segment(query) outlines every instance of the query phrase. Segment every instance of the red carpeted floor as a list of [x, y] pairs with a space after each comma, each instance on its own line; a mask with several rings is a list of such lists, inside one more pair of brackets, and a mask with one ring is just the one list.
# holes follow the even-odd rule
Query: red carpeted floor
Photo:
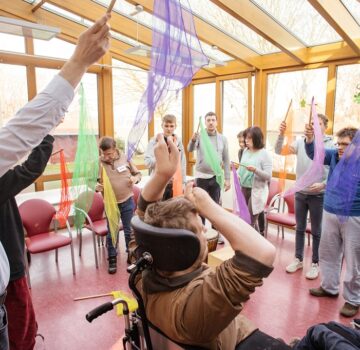
[[[88, 311], [104, 302], [111, 300], [111, 296], [80, 301], [72, 300], [77, 297], [106, 293], [116, 290], [129, 291], [127, 283], [128, 275], [126, 271], [126, 257], [124, 253], [124, 242], [120, 245], [121, 252], [118, 264], [118, 272], [112, 276], [107, 273], [106, 249], [102, 246], [99, 250], [99, 269], [95, 269], [95, 263], [91, 237], [90, 233], [84, 231], [82, 258], [78, 256], [78, 241], [75, 237], [75, 250], [76, 276], [72, 275], [70, 250], [67, 246], [59, 250], [59, 262], [56, 266], [54, 252], [40, 254], [32, 256], [30, 271], [33, 301], [39, 326], [39, 331], [45, 338], [44, 344], [39, 337], [36, 349], [59, 350], [72, 350], [79, 349], [90, 350], [109, 349], [123, 333], [124, 327], [124, 320], [116, 316], [114, 311], [109, 312], [90, 323], [86, 321], [85, 316]], [[285, 233], [285, 239], [278, 237], [275, 229], [271, 227], [268, 238], [277, 248], [277, 254], [274, 271], [265, 281], [263, 286], [258, 288], [246, 304], [243, 313], [257, 324], [261, 330], [270, 334], [275, 337], [280, 337], [287, 341], [292, 337], [304, 335], [308, 327], [316, 323], [334, 320], [349, 324], [350, 320], [339, 316], [339, 310], [344, 302], [342, 297], [333, 299], [323, 298], [316, 298], [309, 295], [308, 289], [319, 285], [319, 280], [311, 281], [305, 279], [305, 273], [311, 262], [311, 247], [305, 246], [305, 269], [290, 275], [285, 272], [286, 265], [293, 259], [294, 251], [294, 232], [290, 231]]]

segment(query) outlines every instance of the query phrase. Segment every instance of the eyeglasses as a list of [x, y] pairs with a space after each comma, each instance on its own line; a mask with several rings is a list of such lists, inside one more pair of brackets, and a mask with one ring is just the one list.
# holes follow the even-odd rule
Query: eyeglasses
[[339, 147], [342, 146], [340, 147], [345, 147], [349, 146], [350, 143], [343, 142], [339, 142], [335, 144], [335, 146]]

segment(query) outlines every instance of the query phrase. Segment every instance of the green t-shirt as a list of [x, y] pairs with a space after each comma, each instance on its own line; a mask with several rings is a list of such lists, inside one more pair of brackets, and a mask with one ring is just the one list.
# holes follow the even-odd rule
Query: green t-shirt
[[258, 158], [259, 152], [257, 151], [253, 152], [247, 149], [243, 152], [243, 153], [241, 161], [242, 166], [240, 165], [237, 172], [239, 176], [241, 186], [247, 188], [252, 188], [254, 173], [250, 171], [247, 170], [245, 166], [247, 166], [251, 165], [257, 167], [258, 165]]

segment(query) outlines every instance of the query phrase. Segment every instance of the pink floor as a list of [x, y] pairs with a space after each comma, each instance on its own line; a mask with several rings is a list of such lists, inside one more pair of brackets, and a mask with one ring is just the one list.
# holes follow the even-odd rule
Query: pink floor
[[[78, 242], [75, 238], [75, 248], [76, 276], [72, 275], [69, 247], [62, 248], [59, 252], [59, 264], [55, 265], [55, 257], [53, 252], [40, 254], [32, 256], [32, 262], [30, 268], [33, 301], [39, 326], [39, 331], [45, 338], [45, 343], [38, 342], [36, 349], [59, 350], [71, 350], [75, 349], [94, 350], [109, 349], [123, 333], [124, 326], [123, 319], [117, 317], [114, 312], [109, 312], [90, 323], [86, 321], [85, 316], [88, 311], [104, 302], [112, 299], [108, 297], [81, 301], [72, 301], [76, 297], [105, 293], [115, 290], [128, 291], [126, 266], [127, 267], [125, 254], [121, 254], [117, 272], [114, 276], [107, 273], [107, 263], [105, 253], [105, 248], [100, 248], [99, 257], [99, 269], [95, 268], [94, 254], [92, 248], [91, 234], [85, 233], [84, 237], [82, 258], [78, 257]], [[277, 248], [277, 254], [274, 271], [265, 281], [264, 285], [255, 292], [246, 304], [243, 312], [258, 325], [260, 329], [276, 337], [280, 337], [287, 341], [294, 336], [302, 336], [308, 327], [316, 323], [335, 320], [348, 325], [350, 320], [339, 316], [339, 311], [344, 301], [342, 297], [333, 299], [321, 298], [316, 298], [309, 295], [308, 289], [319, 285], [319, 280], [311, 281], [305, 279], [305, 273], [311, 262], [311, 248], [306, 245], [305, 250], [305, 269], [289, 276], [285, 271], [285, 266], [293, 259], [294, 241], [294, 232], [288, 231], [283, 241], [274, 230], [269, 232], [268, 238]]]

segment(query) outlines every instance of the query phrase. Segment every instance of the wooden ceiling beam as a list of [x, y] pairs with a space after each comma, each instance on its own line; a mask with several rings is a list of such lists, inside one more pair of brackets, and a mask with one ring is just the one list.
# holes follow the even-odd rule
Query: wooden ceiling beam
[[[215, 27], [205, 22], [198, 17], [194, 16], [194, 22], [197, 34], [199, 39], [210, 45], [214, 45], [218, 47], [218, 49], [222, 51], [235, 59], [239, 60], [245, 64], [250, 67], [254, 67], [255, 59], [258, 55], [257, 53], [238, 41], [226, 35], [226, 34]], [[152, 14], [153, 10], [153, 0], [125, 0], [134, 5], [138, 4], [143, 6], [144, 10]]]
[[309, 2], [315, 9], [333, 28], [343, 39], [356, 54], [360, 57], [360, 47], [355, 40], [360, 38], [360, 28], [358, 24], [348, 11], [344, 5], [340, 1], [336, 0], [309, 0]]
[[305, 64], [303, 58], [296, 55], [294, 51], [305, 48], [305, 45], [271, 17], [264, 12], [257, 6], [248, 0], [211, 0], [214, 4], [218, 6], [251, 29], [285, 53], [299, 64]]
[[[137, 24], [136, 21], [122, 15], [115, 11], [112, 11], [110, 23], [111, 29], [128, 37], [134, 40], [137, 40], [142, 43], [151, 46], [152, 42], [152, 30], [141, 24]], [[86, 0], [49, 0], [46, 2], [73, 13], [78, 16], [82, 17], [93, 22], [103, 16], [106, 10], [106, 7], [92, 1]], [[138, 33], [138, 39], [137, 36], [137, 31]]]
[[[32, 5], [20, 0], [13, 0], [9, 2], [5, 0], [0, 0], [0, 10], [12, 17], [14, 17], [29, 21], [57, 27], [61, 28], [61, 32], [57, 37], [76, 43], [78, 37], [87, 27], [83, 25], [66, 18], [53, 13], [42, 8], [38, 9], [35, 14], [31, 12]], [[131, 47], [131, 46], [119, 40], [112, 38], [111, 43], [110, 52], [116, 53], [118, 57], [122, 57], [124, 62], [128, 63], [143, 69], [149, 69], [150, 63], [150, 58], [124, 54], [125, 50]]]

